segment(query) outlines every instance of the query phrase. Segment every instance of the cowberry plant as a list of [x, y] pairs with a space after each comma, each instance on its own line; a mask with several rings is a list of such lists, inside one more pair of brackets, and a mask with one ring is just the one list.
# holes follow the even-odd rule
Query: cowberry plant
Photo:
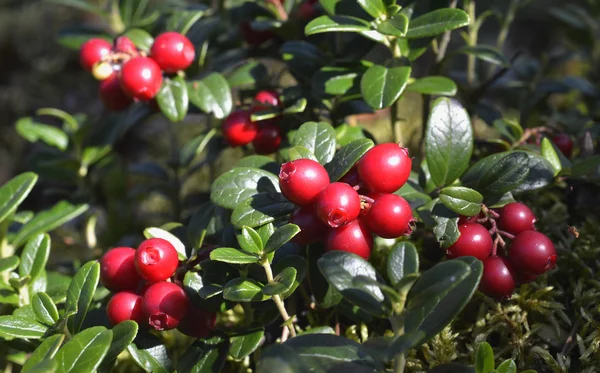
[[[0, 363], [3, 371], [40, 372], [431, 372], [436, 373], [597, 372], [600, 341], [597, 300], [597, 219], [584, 214], [592, 205], [579, 191], [598, 187], [600, 158], [596, 153], [598, 76], [557, 78], [549, 72], [562, 65], [552, 58], [533, 60], [503, 53], [514, 18], [537, 1], [510, 0], [505, 9], [482, 11], [475, 0], [423, 1], [363, 0], [284, 0], [183, 2], [52, 0], [53, 6], [72, 6], [99, 20], [95, 25], [70, 26], [57, 37], [72, 50], [95, 85], [104, 110], [100, 116], [43, 108], [16, 123], [18, 133], [36, 146], [28, 158], [30, 169], [0, 186], [0, 346]], [[545, 11], [578, 31], [568, 35], [597, 62], [598, 5], [591, 1], [587, 10], [571, 4]], [[30, 191], [38, 189], [55, 204], [47, 210], [31, 211], [21, 208]], [[495, 46], [478, 43], [483, 23], [499, 23]], [[78, 254], [59, 254], [65, 247]]]

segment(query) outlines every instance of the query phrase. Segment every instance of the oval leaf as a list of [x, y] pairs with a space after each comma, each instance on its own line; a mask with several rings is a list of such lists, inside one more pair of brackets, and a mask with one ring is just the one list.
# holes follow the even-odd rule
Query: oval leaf
[[265, 252], [269, 253], [273, 252], [291, 240], [294, 236], [300, 232], [300, 228], [294, 224], [285, 224], [277, 229], [269, 238], [265, 246]]
[[265, 329], [261, 328], [256, 330], [250, 330], [243, 333], [230, 336], [230, 344], [231, 342], [229, 353], [230, 356], [237, 360], [241, 360], [252, 353], [258, 348], [261, 341], [264, 335], [264, 330]]
[[403, 92], [408, 82], [411, 72], [411, 67], [399, 65], [399, 61], [393, 60], [386, 61], [386, 66], [380, 65], [373, 65], [365, 72], [361, 79], [361, 93], [365, 102], [375, 109], [380, 109], [391, 106], [395, 102], [396, 102]]
[[[211, 200], [219, 206], [231, 209], [235, 209], [240, 203], [261, 192], [265, 192], [280, 191], [278, 178], [271, 173], [260, 169], [247, 167], [238, 167], [228, 171], [216, 179], [211, 186]], [[250, 223], [245, 225], [252, 226]]]
[[410, 39], [433, 37], [448, 31], [468, 25], [470, 21], [468, 14], [460, 9], [445, 8], [432, 11], [410, 21], [409, 27], [405, 36]]
[[325, 167], [329, 175], [332, 182], [337, 181], [345, 175], [358, 161], [366, 152], [374, 146], [374, 144], [372, 140], [364, 138], [353, 141], [341, 148], [335, 155], [331, 161]]
[[161, 112], [172, 122], [178, 122], [184, 119], [187, 113], [189, 100], [188, 97], [188, 88], [183, 78], [178, 76], [170, 79], [169, 78], [165, 79], [160, 90], [155, 97], [156, 101]]
[[20, 278], [29, 275], [32, 279], [37, 277], [45, 268], [50, 252], [50, 237], [46, 234], [39, 234], [28, 241], [22, 252], [18, 271]]
[[370, 31], [372, 26], [366, 21], [356, 17], [336, 15], [334, 16], [329, 16], [325, 15], [314, 19], [310, 22], [309, 22], [305, 28], [305, 35], [310, 35], [327, 32], [355, 32]]
[[58, 363], [58, 368], [57, 372], [66, 373], [94, 372], [98, 368], [109, 348], [112, 340], [112, 331], [100, 326], [87, 329], [75, 335], [60, 349], [56, 355], [56, 360]]
[[60, 348], [65, 338], [65, 334], [55, 334], [45, 339], [33, 352], [26, 361], [22, 368], [21, 372], [24, 373], [35, 371], [36, 365], [48, 359], [53, 359], [56, 354]]
[[220, 73], [212, 73], [200, 81], [194, 81], [188, 82], [188, 91], [189, 101], [203, 111], [208, 114], [212, 113], [218, 119], [225, 118], [231, 111], [233, 104], [231, 90], [227, 81]]
[[295, 146], [300, 146], [304, 147], [313, 153], [317, 159], [321, 164], [325, 164], [332, 160], [335, 153], [336, 141], [336, 132], [330, 124], [322, 122], [306, 122], [296, 131], [291, 142]]
[[249, 227], [243, 226], [241, 234], [237, 234], [237, 239], [241, 249], [246, 252], [251, 254], [260, 255], [264, 248], [261, 236], [253, 229]]
[[293, 286], [296, 279], [296, 269], [292, 267], [289, 267], [284, 269], [271, 281], [263, 287], [263, 293], [270, 296], [282, 294], [286, 292]]
[[478, 347], [476, 351], [475, 358], [475, 369], [476, 373], [489, 373], [493, 370], [495, 366], [494, 353], [491, 346], [486, 342], [482, 342]]
[[111, 344], [105, 357], [103, 361], [103, 365], [111, 362], [116, 359], [121, 352], [122, 352], [132, 343], [136, 336], [138, 331], [138, 324], [134, 321], [128, 320], [119, 323], [112, 328], [113, 335]]
[[227, 339], [219, 336], [208, 339], [198, 339], [187, 349], [178, 364], [177, 371], [181, 373], [206, 373], [221, 372], [226, 360], [229, 347]]
[[224, 299], [236, 302], [242, 302], [263, 301], [269, 299], [270, 297], [263, 294], [262, 289], [263, 285], [253, 279], [245, 278], [237, 278], [228, 282], [225, 286], [223, 292], [223, 297]]
[[481, 210], [481, 204], [483, 201], [483, 196], [475, 190], [465, 187], [455, 186], [452, 186], [441, 189], [440, 193], [440, 199], [445, 206], [458, 214], [465, 216], [476, 216]]
[[37, 175], [31, 172], [27, 172], [19, 175], [13, 178], [2, 186], [0, 189], [0, 223], [4, 220], [11, 214], [16, 211], [17, 208], [27, 196], [37, 181], [38, 177]]
[[100, 268], [99, 262], [88, 262], [79, 269], [73, 278], [68, 288], [65, 308], [67, 312], [75, 312], [69, 318], [67, 324], [70, 332], [74, 334], [80, 329], [86, 314], [92, 301], [99, 280]]
[[210, 258], [215, 261], [219, 261], [234, 264], [246, 264], [257, 263], [261, 259], [258, 255], [247, 252], [242, 251], [234, 248], [223, 247], [212, 250], [210, 254]]
[[32, 301], [32, 306], [38, 320], [43, 323], [50, 326], [54, 325], [59, 318], [59, 314], [56, 306], [50, 297], [46, 293], [40, 292], [33, 296]]
[[441, 76], [430, 76], [415, 80], [413, 83], [412, 83], [407, 86], [406, 90], [408, 91], [415, 92], [427, 95], [444, 96], [455, 96], [457, 92], [457, 87], [453, 80], [449, 78]]
[[48, 328], [45, 326], [33, 320], [21, 317], [9, 315], [4, 316], [0, 316], [0, 336], [8, 339], [13, 338], [36, 339], [41, 338], [46, 332]]
[[231, 216], [231, 223], [238, 228], [243, 226], [256, 227], [272, 222], [277, 218], [289, 214], [297, 207], [290, 202], [280, 193], [259, 193], [247, 199], [235, 207]]
[[396, 243], [388, 255], [387, 266], [387, 274], [389, 279], [395, 287], [405, 276], [418, 273], [419, 265], [419, 260], [418, 253], [415, 246], [411, 243], [407, 241]]

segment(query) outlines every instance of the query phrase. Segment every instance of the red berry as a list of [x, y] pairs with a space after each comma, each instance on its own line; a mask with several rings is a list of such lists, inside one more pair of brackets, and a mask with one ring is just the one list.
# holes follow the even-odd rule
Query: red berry
[[145, 316], [148, 320], [149, 325], [157, 330], [166, 330], [176, 328], [188, 312], [188, 298], [183, 288], [171, 282], [157, 282], [149, 287], [144, 294], [142, 301], [142, 308]]
[[317, 12], [315, 8], [311, 3], [312, 2], [303, 2], [298, 9], [298, 18], [304, 21], [309, 21], [316, 17]]
[[275, 152], [278, 150], [282, 140], [280, 130], [278, 126], [273, 123], [269, 122], [270, 123], [261, 124], [255, 137], [252, 143], [257, 154], [270, 154]]
[[253, 107], [257, 110], [265, 110], [274, 107], [280, 107], [280, 102], [278, 93], [272, 90], [261, 90], [255, 95], [254, 99], [258, 104]]
[[114, 44], [114, 48], [113, 48], [115, 52], [128, 54], [132, 56], [136, 56], [140, 55], [135, 44], [132, 40], [125, 36], [120, 36], [115, 40]]
[[81, 46], [80, 53], [80, 61], [83, 68], [88, 71], [91, 71], [95, 63], [100, 61], [111, 53], [112, 46], [109, 42], [103, 39], [94, 38], [87, 41]]
[[150, 58], [144, 57], [136, 57], [129, 60], [123, 64], [120, 76], [121, 81], [121, 85], [124, 91], [131, 96], [141, 101], [150, 101], [159, 91], [162, 84], [162, 73], [157, 63]]
[[152, 282], [164, 281], [173, 275], [178, 265], [178, 254], [174, 246], [167, 240], [160, 238], [151, 238], [142, 242], [136, 251], [135, 256], [135, 266], [139, 274], [146, 280]]
[[347, 184], [339, 182], [335, 182], [328, 185], [321, 191], [316, 200], [315, 207], [315, 211], [320, 219], [331, 227], [336, 228], [353, 221], [357, 219], [361, 210], [361, 201], [359, 195], [352, 187]]
[[491, 297], [502, 299], [510, 296], [514, 290], [516, 285], [514, 273], [510, 264], [506, 258], [496, 256], [485, 259], [483, 263], [484, 267], [480, 283], [479, 288], [483, 293]]
[[522, 273], [522, 272], [516, 274], [516, 279], [518, 283], [523, 284], [530, 283], [536, 280], [538, 276], [538, 275], [526, 273]]
[[168, 73], [174, 73], [178, 71], [187, 69], [193, 62], [195, 55], [195, 48], [187, 37], [177, 32], [166, 32], [161, 34], [155, 39], [150, 52], [151, 57], [156, 61], [162, 70]]
[[240, 31], [246, 42], [252, 46], [258, 46], [263, 43], [273, 38], [276, 35], [270, 30], [254, 30], [247, 21], [240, 24]]
[[414, 220], [411, 207], [407, 201], [403, 198], [394, 194], [384, 194], [376, 199], [372, 205], [365, 220], [372, 232], [383, 238], [396, 238], [411, 233], [411, 229], [410, 225]]
[[200, 338], [207, 337], [211, 331], [215, 329], [216, 323], [216, 313], [200, 309], [194, 306], [190, 302], [188, 308], [188, 313], [179, 324], [178, 329], [182, 333], [191, 337]]
[[393, 143], [387, 143], [378, 145], [369, 150], [358, 162], [358, 171], [361, 179], [369, 190], [382, 193], [393, 193], [405, 184], [409, 177], [413, 161], [409, 158], [407, 149]]
[[292, 214], [289, 222], [300, 227], [300, 231], [292, 240], [292, 241], [301, 245], [308, 245], [322, 240], [325, 236], [327, 232], [327, 227], [318, 217], [313, 206], [309, 205], [307, 206], [303, 206], [295, 210]]
[[509, 258], [514, 267], [519, 270], [528, 274], [539, 275], [555, 267], [557, 256], [555, 248], [551, 240], [543, 234], [536, 231], [530, 230], [518, 234], [514, 239], [509, 249]]
[[99, 89], [99, 95], [105, 107], [111, 111], [120, 111], [125, 109], [130, 106], [133, 102], [132, 98], [125, 93], [122, 88], [117, 73], [113, 73], [110, 77], [100, 82]]
[[562, 133], [555, 135], [552, 139], [552, 140], [557, 146], [564, 155], [568, 158], [570, 158], [572, 154], [573, 144], [573, 142], [570, 136], [564, 133]]
[[252, 122], [250, 116], [250, 112], [242, 110], [237, 110], [229, 115], [222, 124], [222, 132], [227, 142], [232, 146], [242, 146], [248, 144], [254, 140], [258, 132], [258, 125], [256, 122]]
[[493, 243], [490, 233], [484, 226], [476, 223], [468, 223], [459, 226], [460, 237], [453, 245], [448, 248], [447, 255], [450, 258], [454, 258], [466, 256], [473, 256], [482, 261], [491, 255]]
[[130, 320], [136, 321], [139, 325], [144, 325], [145, 321], [144, 314], [142, 310], [142, 297], [134, 293], [125, 291], [114, 294], [108, 303], [106, 310], [108, 319], [113, 326], [125, 321]]
[[324, 167], [317, 162], [310, 159], [299, 159], [282, 164], [279, 175], [279, 185], [284, 196], [290, 201], [298, 205], [302, 206], [310, 204], [315, 201], [318, 195], [330, 182], [329, 176]]
[[135, 249], [127, 247], [117, 247], [106, 252], [100, 260], [100, 281], [107, 289], [113, 292], [126, 291], [136, 291], [143, 280], [135, 269], [135, 262], [134, 257], [136, 252]]
[[477, 221], [480, 217], [480, 215], [476, 215], [474, 216], [469, 217], [465, 216], [460, 216], [458, 222], [458, 224], [459, 226], [463, 224], [470, 223], [477, 223]]
[[500, 215], [497, 222], [500, 229], [509, 233], [515, 235], [528, 230], [535, 230], [534, 224], [536, 221], [535, 215], [529, 207], [522, 203], [518, 202], [514, 202], [506, 205], [498, 211]]
[[356, 165], [355, 165], [343, 176], [340, 178], [339, 182], [342, 182], [348, 184], [353, 187], [359, 185], [361, 182], [360, 177], [358, 173], [358, 169]]
[[325, 241], [326, 251], [331, 251], [338, 250], [353, 253], [367, 259], [369, 258], [373, 245], [373, 238], [371, 233], [367, 228], [365, 224], [358, 220], [356, 220], [338, 228], [331, 228], [328, 233]]

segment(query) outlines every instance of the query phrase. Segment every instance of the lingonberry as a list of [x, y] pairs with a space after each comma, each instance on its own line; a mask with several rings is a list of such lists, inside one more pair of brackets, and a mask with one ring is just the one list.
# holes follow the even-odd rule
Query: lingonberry
[[403, 198], [394, 194], [385, 194], [378, 197], [372, 205], [365, 220], [373, 233], [383, 238], [396, 238], [411, 232], [410, 225], [414, 220], [411, 207], [407, 201]]
[[101, 61], [94, 64], [94, 65], [92, 69], [92, 74], [94, 78], [100, 81], [104, 81], [110, 77], [114, 74], [114, 70], [112, 65], [110, 62], [106, 61]]
[[458, 227], [460, 234], [460, 236], [454, 244], [447, 249], [447, 256], [450, 258], [454, 258], [466, 256], [472, 256], [482, 261], [491, 255], [493, 243], [490, 233], [485, 227], [480, 224], [474, 223], [466, 223]]
[[460, 216], [458, 222], [458, 224], [459, 226], [466, 223], [477, 223], [477, 221], [480, 217], [480, 215], [477, 215], [469, 217], [465, 216]]
[[178, 71], [187, 69], [193, 62], [195, 55], [195, 48], [187, 37], [177, 32], [166, 32], [157, 36], [151, 48], [150, 53], [151, 57], [156, 61], [162, 70], [168, 73], [174, 73]]
[[279, 175], [279, 185], [284, 196], [290, 201], [298, 205], [302, 206], [310, 204], [315, 200], [318, 195], [330, 182], [329, 176], [324, 167], [317, 162], [310, 159], [299, 159], [282, 164]]
[[361, 181], [358, 172], [357, 166], [355, 165], [343, 176], [340, 178], [339, 182], [347, 183], [351, 186], [355, 186], [360, 185]]
[[319, 218], [331, 227], [336, 228], [352, 221], [356, 220], [360, 213], [361, 207], [361, 201], [359, 195], [352, 187], [345, 183], [335, 182], [328, 185], [321, 191], [316, 200], [315, 205], [315, 210]]
[[130, 106], [133, 102], [132, 98], [123, 91], [117, 73], [113, 73], [110, 77], [100, 82], [99, 89], [99, 95], [105, 107], [111, 111], [121, 111]]
[[100, 281], [107, 289], [113, 292], [126, 291], [136, 291], [142, 280], [135, 268], [135, 249], [127, 247], [117, 247], [106, 252], [100, 260]]
[[153, 59], [145, 57], [136, 57], [129, 60], [123, 64], [120, 75], [121, 85], [124, 91], [131, 96], [141, 101], [150, 101], [159, 91], [162, 84], [162, 73], [159, 66]]
[[518, 272], [516, 274], [516, 279], [518, 283], [523, 284], [531, 283], [537, 279], [538, 275], [528, 273]]
[[135, 253], [135, 266], [139, 274], [146, 280], [152, 282], [164, 281], [173, 275], [179, 263], [176, 249], [169, 241], [159, 238], [152, 238], [146, 240], [140, 244]]
[[552, 139], [552, 140], [557, 146], [564, 155], [568, 158], [570, 158], [572, 154], [573, 144], [573, 142], [570, 136], [564, 133], [562, 133], [555, 135]]
[[305, 1], [299, 6], [297, 14], [299, 19], [306, 22], [311, 20], [316, 17], [317, 13], [317, 12], [314, 5], [315, 2], [311, 1]]
[[530, 230], [518, 234], [511, 243], [509, 250], [509, 258], [514, 267], [519, 270], [526, 273], [536, 275], [540, 275], [551, 269], [555, 266], [557, 259], [556, 251], [552, 242], [548, 237], [541, 233], [536, 231]]
[[516, 235], [522, 232], [535, 229], [534, 223], [537, 221], [534, 214], [530, 208], [524, 204], [519, 202], [514, 202], [506, 205], [498, 211], [499, 215], [497, 222], [500, 229], [514, 235]]
[[364, 223], [359, 220], [356, 220], [338, 228], [330, 228], [325, 240], [326, 251], [333, 251], [338, 250], [353, 253], [367, 259], [369, 258], [373, 245], [373, 236]]
[[222, 129], [223, 135], [227, 142], [232, 146], [241, 146], [246, 145], [253, 141], [257, 135], [258, 131], [258, 125], [256, 122], [252, 122], [250, 116], [250, 112], [243, 110], [237, 110], [230, 114], [222, 123]]
[[88, 71], [91, 71], [94, 65], [110, 54], [112, 48], [111, 43], [103, 39], [94, 38], [87, 41], [81, 46], [80, 53], [80, 62], [83, 68]]
[[280, 107], [280, 102], [278, 93], [272, 90], [260, 90], [254, 97], [255, 102], [258, 103], [253, 107], [257, 110], [263, 110], [268, 109], [274, 107]]
[[208, 311], [195, 307], [190, 301], [187, 314], [179, 324], [177, 328], [182, 333], [191, 337], [200, 338], [207, 337], [211, 331], [215, 329], [216, 321], [216, 313]]
[[408, 155], [407, 149], [393, 143], [387, 143], [378, 145], [369, 150], [358, 162], [358, 171], [361, 179], [369, 190], [384, 193], [393, 193], [405, 184], [410, 174], [412, 164], [412, 160]]
[[125, 321], [130, 320], [136, 321], [139, 325], [144, 325], [145, 321], [144, 314], [142, 310], [142, 297], [132, 292], [123, 291], [115, 294], [112, 297], [108, 302], [106, 310], [108, 319], [113, 326]]
[[325, 236], [327, 232], [327, 227], [318, 217], [313, 206], [312, 205], [308, 205], [297, 208], [292, 214], [289, 222], [296, 225], [300, 228], [300, 232], [292, 239], [292, 241], [301, 245], [308, 245], [322, 240]]
[[134, 57], [140, 55], [135, 44], [131, 39], [125, 36], [120, 36], [115, 40], [113, 50], [119, 53], [124, 53]]
[[269, 121], [268, 123], [260, 124], [256, 136], [252, 142], [254, 149], [257, 154], [269, 154], [273, 153], [278, 150], [282, 140], [280, 131], [279, 127], [275, 124]]
[[516, 285], [515, 276], [511, 265], [507, 259], [503, 257], [493, 256], [495, 257], [489, 257], [483, 261], [484, 267], [480, 283], [479, 288], [483, 293], [491, 297], [502, 299], [510, 296], [514, 290]]
[[142, 298], [142, 307], [144, 314], [147, 319], [150, 326], [157, 330], [166, 330], [176, 328], [186, 315], [188, 311], [188, 298], [183, 288], [172, 282], [157, 282], [149, 287]]

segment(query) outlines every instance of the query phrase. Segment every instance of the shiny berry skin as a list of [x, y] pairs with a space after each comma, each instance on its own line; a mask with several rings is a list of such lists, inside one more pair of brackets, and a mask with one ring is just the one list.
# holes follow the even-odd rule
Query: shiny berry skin
[[128, 54], [132, 56], [138, 56], [139, 52], [134, 42], [129, 38], [125, 36], [120, 36], [115, 40], [113, 48], [115, 52]]
[[111, 43], [103, 39], [94, 38], [87, 41], [81, 46], [80, 53], [80, 62], [83, 68], [88, 71], [91, 71], [94, 65], [105, 57], [106, 57], [111, 53], [112, 47]]
[[360, 256], [365, 259], [368, 259], [371, 253], [373, 246], [373, 236], [364, 223], [359, 220], [356, 220], [338, 228], [330, 228], [325, 240], [325, 245], [326, 251], [343, 251], [353, 253]]
[[518, 270], [529, 274], [538, 275], [542, 274], [554, 268], [557, 260], [557, 256], [555, 248], [551, 240], [546, 236], [539, 232], [531, 230], [520, 233], [513, 240], [509, 249], [509, 258], [514, 267]]
[[121, 85], [124, 91], [131, 96], [141, 101], [150, 101], [160, 90], [162, 83], [162, 73], [157, 63], [150, 58], [144, 57], [136, 57], [129, 60], [123, 64], [120, 75]]
[[151, 48], [150, 53], [151, 58], [155, 60], [162, 70], [168, 73], [174, 73], [178, 71], [187, 69], [193, 62], [195, 55], [195, 48], [187, 37], [177, 32], [166, 32], [157, 36]]
[[117, 112], [125, 109], [133, 103], [133, 99], [123, 91], [117, 73], [113, 73], [110, 77], [100, 82], [99, 89], [99, 95], [104, 105], [108, 110]]
[[482, 261], [489, 257], [492, 251], [493, 242], [490, 233], [485, 227], [480, 224], [474, 223], [466, 223], [458, 227], [460, 234], [459, 239], [451, 246], [447, 249], [447, 256], [450, 258], [456, 258], [466, 256], [472, 256]]
[[142, 307], [144, 314], [147, 319], [150, 326], [157, 330], [169, 330], [177, 327], [184, 318], [188, 312], [188, 298], [183, 288], [176, 284], [171, 282], [157, 282], [149, 287], [144, 294], [142, 301]]
[[284, 196], [290, 201], [297, 205], [302, 206], [312, 204], [323, 189], [330, 184], [329, 176], [324, 167], [317, 162], [310, 159], [299, 159], [282, 164], [279, 175], [279, 185]]
[[152, 238], [146, 240], [140, 244], [135, 253], [135, 266], [139, 274], [146, 280], [152, 282], [164, 281], [174, 274], [179, 263], [178, 254], [175, 248], [169, 241], [159, 238]]
[[258, 131], [258, 125], [256, 122], [252, 122], [250, 116], [250, 112], [243, 110], [237, 110], [230, 114], [222, 123], [222, 130], [225, 140], [232, 146], [242, 146], [251, 143], [257, 135]]
[[281, 132], [279, 128], [276, 124], [272, 123], [266, 123], [260, 125], [256, 136], [252, 142], [254, 148], [256, 153], [262, 155], [274, 153], [278, 150], [282, 140], [281, 136]]
[[515, 288], [516, 284], [514, 272], [511, 265], [507, 259], [503, 257], [496, 257], [489, 257], [483, 261], [483, 266], [484, 266], [479, 288], [483, 293], [491, 297], [501, 299], [510, 297]]
[[564, 133], [562, 133], [555, 135], [552, 139], [552, 140], [557, 146], [564, 155], [568, 158], [570, 158], [572, 154], [573, 144], [573, 142], [570, 136]]
[[465, 216], [460, 216], [458, 222], [458, 224], [459, 226], [466, 223], [477, 223], [477, 220], [481, 217], [480, 215], [477, 215], [469, 217]]
[[403, 198], [394, 194], [385, 194], [378, 197], [372, 205], [365, 220], [373, 233], [383, 238], [396, 238], [411, 233], [410, 223], [414, 220], [411, 207], [407, 201]]
[[190, 301], [188, 308], [188, 314], [183, 318], [177, 328], [180, 332], [191, 337], [200, 338], [207, 337], [211, 331], [215, 329], [216, 323], [216, 314], [193, 306]]
[[281, 103], [280, 102], [278, 93], [272, 90], [261, 90], [255, 95], [254, 100], [259, 104], [255, 105], [255, 110], [265, 110], [274, 107], [279, 107]]
[[326, 186], [317, 197], [315, 204], [315, 211], [320, 219], [331, 227], [336, 228], [357, 219], [360, 213], [361, 207], [361, 201], [359, 195], [352, 187], [345, 183], [335, 182]]
[[315, 208], [311, 205], [303, 206], [295, 210], [292, 214], [289, 222], [296, 225], [300, 228], [300, 232], [292, 238], [292, 241], [301, 245], [307, 245], [321, 241], [326, 235], [328, 230], [326, 224], [322, 222], [316, 214]]
[[358, 171], [361, 179], [367, 188], [371, 191], [383, 193], [393, 193], [405, 184], [409, 177], [412, 165], [412, 161], [408, 154], [407, 149], [393, 143], [387, 143], [374, 146], [358, 161]]
[[135, 268], [135, 249], [127, 247], [117, 247], [106, 252], [100, 260], [100, 281], [107, 289], [113, 292], [126, 291], [131, 291], [135, 292], [143, 280], [137, 272]]
[[534, 223], [536, 222], [536, 217], [530, 208], [524, 204], [519, 202], [514, 202], [506, 205], [499, 210], [500, 217], [497, 219], [498, 227], [502, 230], [514, 235], [516, 235], [522, 232], [535, 229]]
[[125, 321], [130, 320], [136, 321], [139, 325], [145, 325], [145, 318], [142, 309], [142, 297], [134, 293], [123, 291], [115, 294], [112, 297], [109, 301], [106, 310], [108, 319], [113, 326]]

